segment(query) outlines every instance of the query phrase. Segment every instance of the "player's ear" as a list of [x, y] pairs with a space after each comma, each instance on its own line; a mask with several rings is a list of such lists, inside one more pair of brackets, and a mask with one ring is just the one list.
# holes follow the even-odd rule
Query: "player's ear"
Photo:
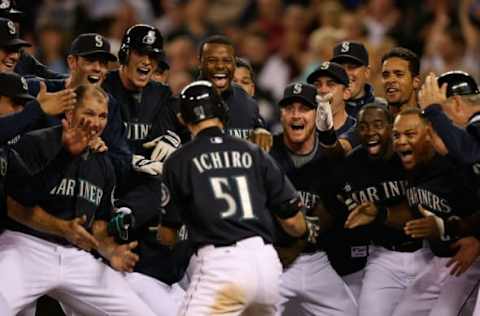
[[419, 76], [415, 76], [414, 78], [413, 76], [413, 87], [415, 91], [416, 89], [416, 91], [420, 89], [421, 85], [421, 80]]
[[370, 65], [368, 66], [366, 66], [365, 75], [366, 79], [369, 80], [370, 78], [371, 69]]
[[350, 87], [349, 86], [345, 88], [343, 93], [343, 97], [344, 101], [346, 101], [350, 99], [352, 94]]
[[77, 57], [73, 55], [68, 55], [67, 57], [67, 61], [68, 67], [70, 70], [75, 69], [77, 64]]

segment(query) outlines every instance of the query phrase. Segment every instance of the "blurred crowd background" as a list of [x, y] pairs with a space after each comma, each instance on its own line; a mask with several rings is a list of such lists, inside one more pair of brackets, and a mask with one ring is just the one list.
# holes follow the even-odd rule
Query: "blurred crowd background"
[[[250, 61], [256, 74], [256, 94], [259, 101], [274, 104], [279, 100], [284, 88], [289, 82], [303, 78], [324, 60], [330, 60], [333, 46], [341, 40], [359, 41], [365, 44], [369, 51], [372, 73], [370, 81], [376, 89], [376, 96], [384, 95], [380, 85], [380, 56], [394, 46], [407, 47], [421, 56], [422, 74], [432, 71], [439, 73], [454, 69], [466, 70], [479, 79], [480, 65], [476, 59], [479, 50], [480, 10], [480, 0], [426, 0], [422, 1], [380, 0], [320, 0], [304, 1], [258, 0], [25, 0], [17, 0], [17, 8], [27, 13], [22, 24], [22, 36], [34, 45], [30, 51], [43, 62], [58, 72], [67, 72], [65, 60], [70, 43], [75, 36], [84, 32], [98, 32], [111, 40], [114, 52], [118, 51], [123, 32], [134, 23], [145, 23], [155, 25], [164, 35], [166, 55], [170, 66], [168, 82], [175, 94], [196, 76], [197, 46], [206, 36], [221, 33], [227, 35], [234, 41], [238, 56], [244, 57]], [[262, 115], [268, 118], [275, 107], [261, 106]]]

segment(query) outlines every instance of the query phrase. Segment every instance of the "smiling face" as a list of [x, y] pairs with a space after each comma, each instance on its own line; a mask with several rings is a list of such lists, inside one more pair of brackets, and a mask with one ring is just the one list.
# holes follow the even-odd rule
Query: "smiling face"
[[218, 91], [223, 92], [229, 88], [235, 72], [235, 63], [234, 50], [232, 46], [224, 44], [210, 43], [205, 43], [202, 48], [202, 53], [200, 61], [201, 65], [201, 70], [206, 79], [213, 83], [213, 84]]
[[284, 133], [284, 139], [288, 147], [292, 150], [298, 148], [307, 143], [313, 146], [315, 138], [315, 109], [297, 101], [295, 101], [281, 108], [281, 121]]
[[77, 56], [69, 55], [67, 59], [71, 74], [72, 80], [75, 86], [86, 84], [90, 84], [100, 86], [103, 82], [106, 76], [108, 69], [108, 62], [106, 58], [100, 55], [94, 55], [81, 56]]
[[1, 48], [0, 51], [0, 71], [1, 73], [6, 72], [14, 72], [14, 69], [18, 62], [20, 57], [20, 48], [18, 47], [13, 47], [9, 48]]
[[94, 137], [100, 136], [105, 128], [107, 123], [108, 113], [108, 107], [107, 98], [94, 94], [88, 91], [83, 98], [82, 103], [77, 105], [75, 109], [66, 113], [66, 117], [72, 125], [75, 125], [82, 120], [89, 121], [92, 129], [95, 133]]
[[333, 115], [340, 113], [345, 110], [345, 101], [349, 99], [351, 95], [350, 89], [341, 84], [337, 82], [332, 78], [327, 76], [323, 75], [315, 79], [314, 84], [317, 89], [317, 93], [322, 96], [324, 96], [330, 93], [332, 94], [331, 104], [332, 110]]
[[129, 90], [140, 90], [144, 88], [148, 83], [151, 79], [158, 66], [158, 62], [156, 58], [155, 54], [145, 53], [139, 51], [135, 49], [131, 49], [129, 53], [128, 58], [128, 62], [126, 65], [122, 65], [120, 69], [120, 75], [123, 85]]
[[255, 92], [255, 85], [252, 78], [250, 71], [247, 68], [243, 67], [237, 67], [234, 73], [233, 82], [240, 86], [246, 91], [248, 95], [253, 96], [254, 96]]
[[361, 98], [364, 94], [364, 89], [370, 74], [370, 70], [369, 66], [359, 65], [359, 64], [344, 62], [346, 63], [341, 63], [348, 75], [350, 83], [350, 89], [352, 94], [351, 99], [355, 100]]
[[413, 77], [409, 67], [409, 61], [397, 57], [393, 57], [384, 61], [382, 67], [382, 83], [386, 99], [389, 104], [399, 107], [405, 104], [409, 104], [413, 105], [415, 102], [415, 93], [420, 83], [419, 78]]
[[432, 156], [433, 150], [431, 139], [428, 132], [429, 127], [424, 120], [421, 119], [419, 114], [401, 114], [396, 117], [393, 128], [393, 149], [399, 156], [403, 165], [406, 170], [411, 170], [423, 162], [427, 161]]
[[378, 158], [383, 157], [391, 151], [391, 134], [392, 124], [387, 120], [387, 115], [383, 110], [376, 108], [367, 108], [360, 111], [358, 118], [357, 130], [359, 135], [361, 144], [366, 148], [368, 153], [371, 157]]

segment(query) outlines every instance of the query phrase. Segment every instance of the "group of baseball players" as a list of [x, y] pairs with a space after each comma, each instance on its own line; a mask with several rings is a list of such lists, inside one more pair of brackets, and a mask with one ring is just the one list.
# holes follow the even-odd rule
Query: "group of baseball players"
[[167, 69], [162, 34], [153, 26], [138, 23], [126, 30], [118, 54], [112, 53], [109, 41], [98, 33], [79, 34], [71, 44], [67, 59], [69, 75], [55, 74], [22, 49], [31, 45], [19, 37], [18, 12], [9, 0], [1, 2], [0, 15], [0, 316], [35, 316], [37, 299], [46, 295], [58, 301], [66, 315], [158, 315], [256, 315], [437, 316], [480, 315], [480, 301], [477, 297], [480, 274], [480, 162], [480, 91], [473, 77], [458, 69], [440, 75], [430, 74], [421, 83], [419, 58], [410, 50], [396, 46], [380, 59], [385, 99], [376, 97], [369, 81], [371, 63], [363, 43], [344, 41], [333, 48], [333, 59], [322, 63], [305, 81], [288, 84], [279, 103], [283, 133], [273, 136], [266, 128], [255, 99], [255, 76], [249, 63], [237, 56], [231, 39], [220, 34], [206, 38], [198, 49], [200, 77], [174, 96], [167, 85], [152, 76]]

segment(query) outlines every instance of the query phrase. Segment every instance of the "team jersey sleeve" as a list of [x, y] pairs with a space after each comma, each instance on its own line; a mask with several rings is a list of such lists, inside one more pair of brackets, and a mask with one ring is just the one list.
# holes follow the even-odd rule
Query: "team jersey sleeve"
[[39, 103], [35, 100], [34, 100], [27, 103], [22, 111], [5, 115], [0, 118], [0, 144], [4, 144], [9, 140], [16, 136], [32, 130], [34, 126], [39, 121], [44, 118], [45, 115], [41, 108]]
[[174, 174], [174, 170], [172, 170], [172, 165], [171, 160], [167, 160], [165, 164], [163, 176], [164, 180], [162, 187], [162, 199], [161, 204], [162, 208], [161, 217], [161, 224], [166, 227], [179, 228], [183, 223], [181, 218], [182, 206], [182, 199], [181, 192], [179, 188]]

